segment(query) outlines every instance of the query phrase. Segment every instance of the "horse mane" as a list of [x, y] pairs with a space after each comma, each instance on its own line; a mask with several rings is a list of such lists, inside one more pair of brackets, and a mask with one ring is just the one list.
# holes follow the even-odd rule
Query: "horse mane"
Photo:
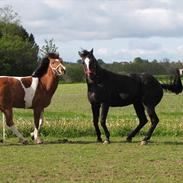
[[86, 50], [81, 50], [80, 54], [84, 57], [86, 57], [90, 52]]
[[49, 65], [50, 60], [48, 59], [59, 59], [59, 54], [53, 53], [48, 53], [40, 62], [38, 66], [34, 71], [32, 75], [32, 77], [36, 77], [40, 78], [41, 77], [47, 72]]

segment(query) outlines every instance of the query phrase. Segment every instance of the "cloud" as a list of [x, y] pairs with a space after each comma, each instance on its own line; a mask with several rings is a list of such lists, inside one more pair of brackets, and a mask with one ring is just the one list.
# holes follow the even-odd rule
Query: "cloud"
[[128, 44], [129, 45], [129, 49], [135, 49], [150, 50], [160, 50], [162, 46], [160, 46], [162, 45], [156, 42], [153, 42], [149, 40], [145, 39], [132, 39], [134, 40], [130, 40]]
[[50, 1], [48, 0], [36, 0], [28, 1], [18, 0], [16, 1], [11, 0], [7, 1], [12, 4], [15, 9], [19, 12], [25, 26], [38, 36], [42, 36], [53, 33], [55, 37], [60, 39], [60, 41], [85, 40], [124, 38], [133, 37], [150, 37], [154, 36], [173, 37], [177, 37], [182, 36], [183, 28], [183, 5], [181, 9], [180, 1], [170, 1], [166, 0], [156, 1], [158, 0], [150, 1], [141, 1], [137, 0], [131, 1], [116, 1], [104, 0], [100, 1], [96, 0], [91, 1], [87, 0], [86, 1], [80, 0], [61, 0], [63, 1], [55, 0]]
[[96, 53], [99, 55], [104, 56], [102, 55], [107, 55], [109, 50], [107, 49], [109, 48], [101, 48], [97, 49]]
[[183, 45], [179, 45], [176, 49], [177, 54], [183, 56]]
[[103, 58], [108, 61], [119, 60], [131, 60], [135, 57], [140, 56], [146, 58], [161, 58], [165, 57], [174, 58], [182, 57], [183, 49], [181, 40], [183, 35], [183, 1], [175, 0], [124, 0], [91, 0], [93, 1], [85, 0], [33, 0], [29, 1], [21, 0], [5, 0], [0, 2], [1, 7], [8, 4], [12, 5], [13, 9], [19, 14], [22, 24], [29, 33], [33, 33], [37, 42], [40, 46], [44, 44], [44, 40], [53, 38], [58, 46], [62, 48], [61, 52], [63, 53], [67, 60], [71, 59], [77, 60], [77, 49], [84, 47], [91, 49], [93, 46], [96, 56]]

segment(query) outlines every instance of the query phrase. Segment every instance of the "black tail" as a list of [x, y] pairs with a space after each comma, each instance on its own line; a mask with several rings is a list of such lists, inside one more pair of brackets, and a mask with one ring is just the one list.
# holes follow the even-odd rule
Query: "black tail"
[[161, 84], [162, 88], [166, 90], [168, 90], [172, 92], [177, 94], [181, 93], [183, 88], [182, 85], [181, 79], [180, 77], [180, 73], [178, 69], [176, 69], [173, 81], [168, 84]]

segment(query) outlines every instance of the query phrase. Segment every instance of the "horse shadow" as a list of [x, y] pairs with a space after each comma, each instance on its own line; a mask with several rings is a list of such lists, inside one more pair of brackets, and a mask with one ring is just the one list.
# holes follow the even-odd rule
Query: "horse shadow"
[[[54, 140], [45, 140], [44, 143], [40, 144], [41, 145], [47, 145], [64, 144], [77, 144], [81, 145], [94, 144], [102, 144], [101, 142], [97, 142], [93, 140], [76, 140], [61, 139], [58, 139]], [[181, 146], [183, 145], [183, 141], [151, 141], [147, 144], [155, 146], [156, 145], [170, 145]], [[3, 146], [30, 146], [39, 145], [37, 144], [30, 140], [28, 144], [26, 145], [16, 142], [3, 142], [1, 139], [0, 141], [0, 147]], [[110, 142], [112, 143], [110, 144], [140, 144], [140, 141], [136, 140], [137, 141], [128, 142], [125, 140], [115, 140]]]

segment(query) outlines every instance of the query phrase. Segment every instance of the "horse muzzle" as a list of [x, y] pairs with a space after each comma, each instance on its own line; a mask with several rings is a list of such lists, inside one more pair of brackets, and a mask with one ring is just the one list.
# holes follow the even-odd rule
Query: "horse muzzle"
[[58, 76], [64, 75], [66, 72], [65, 66], [64, 68], [59, 68], [56, 73]]
[[86, 68], [85, 73], [87, 76], [94, 75], [95, 75], [95, 72], [92, 71], [88, 69], [87, 70]]
[[52, 69], [54, 71], [55, 75], [60, 76], [65, 74], [66, 73], [66, 69], [65, 66], [64, 66], [60, 63], [57, 67]]

